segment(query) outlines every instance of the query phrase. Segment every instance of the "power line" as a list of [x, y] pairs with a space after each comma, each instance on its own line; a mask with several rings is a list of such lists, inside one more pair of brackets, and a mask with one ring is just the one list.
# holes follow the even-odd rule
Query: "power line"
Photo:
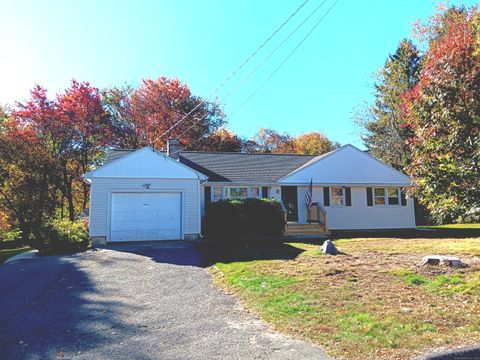
[[160, 139], [167, 134], [182, 122], [190, 115], [199, 107], [204, 104], [207, 100], [211, 98], [213, 94], [219, 90], [233, 77], [259, 52], [289, 21], [311, 0], [304, 0], [298, 8], [277, 28], [261, 45], [257, 47], [255, 51], [248, 56], [235, 70], [208, 95], [206, 99], [200, 101], [194, 108], [175, 123], [168, 129], [149, 143], [151, 144]]
[[328, 1], [325, 0], [311, 12], [293, 31], [289, 33], [287, 37], [263, 59], [263, 61], [256, 66], [253, 70], [238, 83], [234, 87], [232, 90], [223, 97], [222, 96], [222, 101], [224, 101], [231, 95], [244, 83], [262, 66], [286, 43], [313, 15]]
[[335, 0], [331, 7], [327, 11], [311, 29], [306, 35], [289, 54], [277, 67], [261, 85], [255, 89], [253, 93], [238, 107], [230, 114], [230, 118], [237, 112], [254, 96], [267, 84], [280, 69], [291, 57], [313, 32], [330, 12], [338, 2], [340, 0]]
[[[325, 0], [311, 12], [293, 31], [289, 33], [285, 39], [271, 52], [267, 55], [261, 63], [256, 67], [245, 77], [228, 93], [221, 99], [224, 101], [237, 90], [237, 88], [250, 78], [258, 69], [278, 51], [304, 24], [328, 1]], [[178, 136], [180, 138], [195, 126], [209, 114], [206, 113], [185, 130]], [[333, 7], [337, 3], [335, 2], [331, 8], [324, 14], [320, 21], [324, 18]], [[302, 41], [303, 43], [310, 34], [315, 29], [312, 29]], [[290, 57], [297, 50], [296, 49], [288, 56]], [[320, 24], [318, 22], [314, 28]], [[298, 48], [301, 44], [301, 42], [297, 47]], [[275, 72], [279, 70], [277, 68]], [[238, 109], [234, 111], [235, 113]], [[286, 62], [287, 58], [284, 62]]]

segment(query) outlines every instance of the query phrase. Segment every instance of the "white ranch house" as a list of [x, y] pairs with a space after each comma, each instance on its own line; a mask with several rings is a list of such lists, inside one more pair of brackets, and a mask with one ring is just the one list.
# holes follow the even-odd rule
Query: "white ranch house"
[[[178, 142], [171, 141], [167, 155], [147, 147], [137, 150], [111, 150], [102, 166], [84, 175], [84, 180], [91, 185], [89, 221], [90, 233], [95, 243], [126, 241], [146, 241], [180, 239], [194, 239], [201, 236], [201, 219], [209, 203], [222, 199], [254, 197], [273, 197], [283, 202], [287, 211], [287, 233], [317, 233], [344, 230], [403, 229], [415, 228], [415, 220], [413, 199], [404, 196], [404, 189], [410, 185], [412, 179], [351, 145], [346, 145], [326, 154], [318, 156], [287, 154], [258, 154], [178, 151]], [[313, 184], [312, 196], [314, 204], [308, 212], [304, 198], [311, 180]]]

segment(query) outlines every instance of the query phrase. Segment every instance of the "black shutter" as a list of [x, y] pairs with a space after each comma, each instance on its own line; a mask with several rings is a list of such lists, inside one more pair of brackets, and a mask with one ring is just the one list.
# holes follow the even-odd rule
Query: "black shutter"
[[262, 197], [264, 198], [268, 198], [268, 188], [269, 187], [265, 186], [263, 187], [262, 188]]
[[372, 188], [371, 187], [367, 187], [366, 190], [367, 202], [367, 206], [373, 206], [372, 192]]
[[330, 196], [329, 187], [324, 187], [323, 190], [324, 206], [330, 206]]
[[406, 200], [405, 191], [404, 189], [401, 189], [401, 204], [402, 206], [406, 206], [407, 204]]
[[351, 189], [350, 187], [346, 187], [345, 190], [345, 194], [346, 206], [351, 206]]
[[211, 187], [207, 186], [205, 186], [204, 191], [205, 209], [207, 210], [209, 207], [211, 203]]

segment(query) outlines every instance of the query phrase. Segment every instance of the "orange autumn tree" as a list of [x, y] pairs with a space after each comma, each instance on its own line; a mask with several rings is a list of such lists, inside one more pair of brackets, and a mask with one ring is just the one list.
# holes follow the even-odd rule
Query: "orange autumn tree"
[[333, 150], [339, 146], [339, 144], [333, 142], [324, 135], [318, 132], [308, 132], [295, 137], [285, 133], [280, 133], [272, 129], [260, 128], [250, 141], [246, 142], [248, 146], [247, 152], [281, 153], [290, 153], [316, 155], [322, 154]]
[[156, 80], [147, 79], [143, 80], [138, 88], [128, 86], [104, 90], [103, 97], [106, 108], [112, 116], [113, 130], [117, 137], [117, 146], [125, 148], [138, 148], [144, 146], [152, 146], [157, 149], [165, 149], [166, 139], [173, 138], [179, 139], [182, 145], [190, 150], [198, 150], [204, 148], [209, 136], [226, 123], [224, 113], [218, 104], [193, 95], [188, 87], [177, 79], [172, 79], [161, 77]]
[[480, 32], [480, 15], [476, 7], [470, 8], [452, 8], [441, 10], [430, 20], [428, 25], [418, 26], [417, 31], [427, 43], [427, 49], [423, 57], [419, 82], [403, 97], [403, 106], [405, 121], [404, 126], [409, 129], [412, 135], [409, 141], [412, 159], [407, 171], [413, 178], [418, 187], [416, 193], [422, 203], [427, 206], [437, 221], [474, 220], [480, 218], [480, 50], [479, 46]]
[[309, 133], [302, 134], [294, 138], [295, 153], [314, 155], [317, 155], [326, 153], [331, 151], [339, 147], [339, 144], [333, 142], [324, 135], [319, 132], [307, 132]]
[[73, 80], [68, 88], [54, 99], [48, 98], [46, 89], [37, 85], [31, 92], [30, 99], [18, 104], [12, 112], [11, 130], [9, 134], [14, 133], [17, 138], [28, 144], [34, 144], [38, 147], [45, 158], [54, 159], [52, 169], [55, 173], [56, 185], [60, 193], [59, 205], [62, 209], [65, 201], [69, 219], [74, 220], [80, 210], [87, 205], [88, 189], [81, 179], [81, 175], [100, 159], [105, 148], [111, 141], [112, 135], [109, 116], [104, 110], [99, 90], [88, 83]]

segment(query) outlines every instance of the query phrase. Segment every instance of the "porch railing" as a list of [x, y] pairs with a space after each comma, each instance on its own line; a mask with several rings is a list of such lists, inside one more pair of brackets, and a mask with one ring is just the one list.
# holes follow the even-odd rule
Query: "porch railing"
[[314, 202], [310, 208], [311, 209], [307, 209], [307, 220], [309, 223], [316, 222], [323, 225], [326, 231], [327, 229], [327, 213], [323, 206], [319, 203], [318, 202]]

